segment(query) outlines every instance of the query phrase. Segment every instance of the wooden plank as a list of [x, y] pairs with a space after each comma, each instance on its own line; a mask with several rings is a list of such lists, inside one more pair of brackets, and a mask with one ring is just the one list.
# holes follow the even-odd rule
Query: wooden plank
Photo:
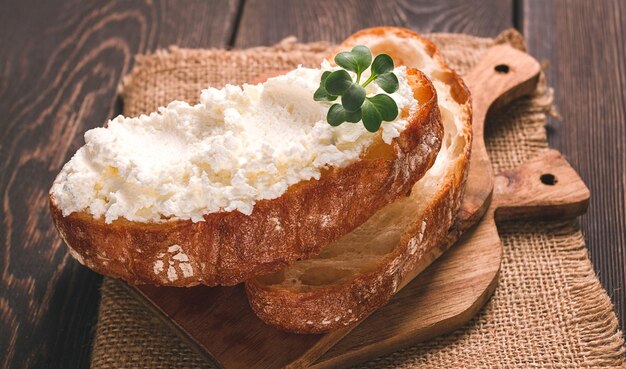
[[626, 86], [626, 2], [619, 0], [593, 1], [558, 1], [526, 1], [523, 7], [523, 28], [531, 54], [540, 59], [548, 59], [550, 66], [547, 71], [548, 83], [555, 88], [555, 103], [563, 120], [551, 120], [548, 128], [549, 144], [564, 153], [591, 189], [592, 197], [588, 214], [582, 218], [582, 226], [593, 263], [603, 285], [607, 290], [615, 305], [617, 314], [623, 328], [626, 320], [626, 207], [624, 198], [626, 193]]
[[425, 0], [415, 1], [386, 0], [364, 1], [354, 0], [338, 1], [330, 0], [316, 1], [262, 0], [249, 0], [245, 3], [235, 44], [238, 47], [244, 47], [273, 44], [290, 35], [294, 35], [302, 42], [325, 40], [333, 42], [339, 42], [349, 35], [363, 28], [383, 25], [408, 27], [422, 33], [435, 32], [461, 32], [481, 36], [496, 36], [500, 31], [513, 26], [513, 1], [485, 0], [477, 1], [451, 0], [434, 2]]
[[2, 246], [0, 262], [0, 367], [87, 367], [98, 305], [100, 277], [81, 266], [68, 255], [52, 224], [46, 203], [48, 190], [60, 168], [83, 142], [83, 131], [102, 124], [115, 113], [116, 88], [121, 77], [131, 69], [134, 54], [172, 45], [200, 47], [227, 46], [232, 37], [237, 12], [240, 4], [238, 0], [223, 0], [209, 3], [201, 1], [105, 1], [37, 2], [32, 0], [5, 2], [0, 13], [0, 130], [0, 193], [2, 197], [0, 235]]

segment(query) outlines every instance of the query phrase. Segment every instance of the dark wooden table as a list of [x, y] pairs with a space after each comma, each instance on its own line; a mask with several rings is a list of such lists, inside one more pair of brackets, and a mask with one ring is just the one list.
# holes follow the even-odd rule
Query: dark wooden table
[[549, 61], [548, 78], [556, 93], [556, 104], [563, 120], [551, 120], [548, 129], [550, 144], [564, 153], [592, 190], [591, 207], [581, 222], [595, 269], [612, 299], [622, 325], [626, 320], [626, 240], [625, 196], [626, 184], [626, 0], [533, 1], [529, 0], [364, 1], [350, 0], [318, 1], [257, 0], [181, 1], [63, 1], [5, 0], [0, 2], [0, 239], [2, 243], [0, 294], [0, 367], [87, 367], [96, 319], [101, 278], [69, 257], [51, 222], [46, 203], [48, 190], [59, 169], [82, 144], [84, 132], [120, 112], [115, 90], [121, 78], [133, 66], [133, 55], [173, 45], [185, 47], [244, 47], [273, 44], [291, 34], [303, 41], [325, 40], [338, 41], [360, 28], [379, 25], [400, 25], [422, 32], [460, 32], [491, 37], [512, 26], [524, 33], [532, 55]]

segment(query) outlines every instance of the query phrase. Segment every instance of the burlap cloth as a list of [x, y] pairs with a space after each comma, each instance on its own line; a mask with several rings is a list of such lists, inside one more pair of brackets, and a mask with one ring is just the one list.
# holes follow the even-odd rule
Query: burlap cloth
[[[393, 353], [361, 365], [368, 368], [544, 367], [565, 368], [590, 367], [624, 367], [624, 343], [612, 305], [593, 271], [577, 221], [556, 222], [510, 222], [499, 226], [505, 251], [499, 285], [493, 297], [480, 313], [462, 328], [450, 334]], [[254, 80], [260, 75], [293, 68], [299, 64], [316, 66], [331, 47], [326, 43], [300, 44], [288, 39], [275, 46], [233, 51], [215, 50], [185, 50], [176, 48], [137, 58], [137, 66], [121, 86], [125, 114], [131, 116], [150, 111], [175, 99], [197, 102], [200, 90], [210, 85], [237, 84]], [[116, 281], [105, 278], [101, 289], [102, 297], [92, 355], [92, 367], [97, 368], [115, 368], [130, 367], [155, 368], [212, 367], [201, 356], [190, 348]], [[551, 107], [551, 93], [543, 81], [533, 96], [516, 101], [489, 119], [487, 145], [496, 171], [515, 167], [548, 147], [544, 126]], [[448, 34], [433, 34], [429, 37], [440, 47], [451, 65], [463, 74], [475, 64], [487, 48], [495, 43], [509, 43], [523, 50], [523, 38], [512, 30], [494, 39]]]

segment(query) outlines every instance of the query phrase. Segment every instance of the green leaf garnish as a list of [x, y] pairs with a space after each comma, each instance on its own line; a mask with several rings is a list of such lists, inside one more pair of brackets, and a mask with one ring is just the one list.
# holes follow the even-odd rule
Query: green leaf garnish
[[328, 76], [325, 81], [324, 84], [325, 89], [332, 95], [343, 95], [353, 83], [352, 79], [348, 72], [344, 70], [339, 70], [331, 73]]
[[331, 106], [329, 110], [327, 115], [327, 119], [328, 123], [332, 126], [337, 126], [347, 121], [349, 122], [356, 123], [361, 120], [361, 111], [359, 110], [354, 112], [346, 111], [342, 105], [336, 103]]
[[372, 55], [369, 49], [366, 46], [358, 45], [348, 52], [341, 52], [335, 56], [335, 60], [336, 64], [349, 71], [351, 71], [357, 74], [357, 83], [359, 83], [361, 74], [369, 67], [372, 62]]
[[361, 106], [362, 106], [366, 96], [366, 92], [364, 88], [354, 82], [343, 94], [341, 100], [343, 107], [348, 111], [353, 112], [359, 110]]
[[396, 92], [399, 88], [399, 83], [397, 78], [395, 74], [391, 72], [386, 72], [386, 73], [379, 75], [375, 78], [374, 82], [380, 86], [385, 92], [390, 93]]
[[323, 72], [323, 73], [321, 77], [321, 85], [324, 85], [326, 80], [331, 73], [330, 71], [327, 71]]
[[338, 96], [334, 95], [332, 95], [326, 91], [323, 87], [320, 87], [315, 91], [314, 96], [314, 100], [317, 101], [334, 101], [336, 100]]
[[387, 95], [383, 94], [379, 94], [367, 99], [379, 112], [381, 116], [384, 121], [391, 121], [397, 118], [398, 112], [398, 108], [396, 102], [392, 98]]
[[330, 71], [325, 71], [322, 75], [320, 85], [320, 87], [315, 91], [314, 96], [314, 100], [317, 101], [332, 101], [336, 100], [338, 96], [337, 95], [333, 95], [328, 92], [325, 87], [325, 82], [327, 78], [331, 73]]
[[386, 54], [379, 54], [374, 60], [371, 67], [372, 73], [378, 75], [393, 71], [394, 67], [394, 63], [392, 58]]
[[375, 96], [366, 98], [361, 109], [363, 122], [366, 129], [371, 132], [376, 132], [380, 127], [382, 121], [392, 121], [397, 117], [398, 113], [397, 105], [393, 99], [387, 95], [379, 94]]
[[[366, 129], [371, 132], [376, 132], [380, 127], [383, 121], [392, 121], [398, 117], [398, 108], [396, 102], [388, 95], [382, 93], [368, 98], [365, 87], [374, 81], [384, 92], [391, 94], [399, 89], [398, 77], [393, 73], [394, 65], [393, 59], [388, 54], [379, 54], [372, 62], [372, 53], [368, 47], [361, 45], [357, 45], [350, 51], [338, 53], [334, 58], [337, 65], [344, 68], [333, 72], [327, 71], [322, 74], [319, 88], [314, 92], [314, 101], [334, 101], [341, 95], [341, 104], [335, 103], [328, 109], [327, 120], [331, 126], [337, 126], [345, 122], [357, 123], [362, 120]], [[360, 84], [361, 75], [371, 66], [370, 76], [364, 83]], [[348, 71], [356, 73], [356, 81], [354, 81]]]

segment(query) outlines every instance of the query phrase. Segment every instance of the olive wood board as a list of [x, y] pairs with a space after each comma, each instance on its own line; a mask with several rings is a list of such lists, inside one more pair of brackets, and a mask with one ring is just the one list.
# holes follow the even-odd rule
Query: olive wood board
[[496, 109], [535, 89], [540, 71], [538, 62], [528, 55], [509, 46], [499, 45], [491, 48], [472, 71], [464, 78], [472, 93], [473, 105], [473, 132], [472, 155], [463, 201], [447, 240], [440, 247], [427, 254], [401, 284], [402, 288], [390, 302], [360, 323], [325, 334], [307, 335], [287, 333], [268, 326], [258, 319], [249, 306], [243, 286], [178, 288], [147, 286], [130, 286], [129, 290], [138, 295], [188, 342], [217, 366], [228, 369], [243, 368], [318, 368], [345, 367], [454, 330], [470, 320], [488, 300], [496, 287], [503, 252], [495, 221], [511, 219], [573, 218], [585, 212], [588, 204], [589, 192], [584, 183], [557, 151], [549, 150], [512, 171], [503, 172], [495, 176], [485, 148], [483, 136], [485, 119], [490, 109]]

